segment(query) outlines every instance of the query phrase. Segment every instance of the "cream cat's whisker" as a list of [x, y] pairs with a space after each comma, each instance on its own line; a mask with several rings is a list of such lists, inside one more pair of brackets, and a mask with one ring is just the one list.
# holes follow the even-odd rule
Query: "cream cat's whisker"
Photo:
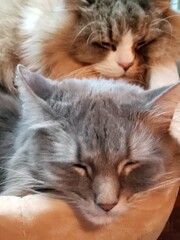
[[144, 85], [144, 81], [143, 76], [142, 74], [138, 74], [137, 77], [139, 79], [135, 79], [133, 82], [133, 83], [140, 84]]
[[78, 78], [83, 78], [81, 77], [85, 78], [89, 76], [87, 75], [92, 75], [98, 73], [96, 71], [83, 69], [82, 71], [73, 72], [69, 74], [68, 74], [64, 77], [69, 78], [73, 78], [71, 77]]
[[164, 22], [168, 24], [170, 32], [171, 38], [173, 33], [173, 28], [171, 23], [165, 19], [162, 19], [161, 22]]
[[157, 32], [158, 30], [159, 32], [169, 34], [171, 36], [171, 40], [173, 36], [173, 32], [172, 31], [168, 31], [162, 30], [157, 28]]
[[180, 15], [172, 15], [167, 17], [160, 19], [161, 18], [153, 20], [151, 24], [151, 26], [158, 25], [156, 24], [163, 22], [161, 21], [165, 21], [167, 23], [172, 24], [168, 21], [166, 20], [176, 17], [180, 17]]
[[86, 25], [79, 31], [74, 39], [71, 44], [70, 48], [71, 48], [77, 39], [80, 35], [85, 29], [93, 24], [97, 24], [97, 22], [93, 21], [91, 22]]
[[88, 46], [91, 39], [91, 37], [95, 34], [99, 32], [101, 33], [101, 31], [99, 30], [97, 30], [93, 32], [88, 36], [87, 40], [87, 44]]
[[62, 78], [70, 78], [71, 77], [78, 76], [78, 74], [81, 75], [83, 73], [95, 73], [95, 70], [91, 67], [93, 66], [85, 66], [81, 68], [71, 72], [65, 75], [64, 74]]
[[64, 8], [64, 9], [60, 7], [55, 7], [53, 10], [53, 12], [73, 12], [76, 10], [72, 8]]
[[162, 18], [166, 20], [168, 19], [175, 18], [173, 17], [178, 17], [179, 19], [180, 15], [176, 14], [173, 15], [171, 15], [164, 18]]
[[[168, 24], [170, 32], [166, 32], [166, 31], [160, 29], [161, 32], [163, 32], [167, 33], [171, 35], [171, 39], [172, 41], [173, 29], [172, 25], [167, 19], [169, 18], [163, 18], [165, 19], [161, 19], [158, 23], [164, 22]], [[151, 26], [156, 25], [152, 23]], [[159, 31], [159, 28], [158, 29]]]
[[109, 73], [113, 73], [114, 72], [110, 66], [108, 64], [104, 63], [102, 64], [100, 64], [96, 65], [95, 63], [96, 70], [97, 70], [100, 74], [102, 70], [103, 73], [104, 69], [106, 72], [108, 70]]

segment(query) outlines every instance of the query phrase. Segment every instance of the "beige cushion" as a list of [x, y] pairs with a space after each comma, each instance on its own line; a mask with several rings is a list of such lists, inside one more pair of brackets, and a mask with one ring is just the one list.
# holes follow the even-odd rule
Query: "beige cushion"
[[137, 205], [130, 209], [124, 215], [120, 216], [110, 224], [97, 228], [87, 223], [74, 213], [74, 211], [65, 203], [61, 201], [47, 198], [37, 195], [31, 195], [23, 198], [13, 197], [0, 197], [0, 239], [3, 240], [66, 240], [141, 240], [153, 240], [157, 239], [165, 225], [173, 208], [179, 187], [179, 183], [168, 188], [154, 192], [147, 196], [136, 204]]

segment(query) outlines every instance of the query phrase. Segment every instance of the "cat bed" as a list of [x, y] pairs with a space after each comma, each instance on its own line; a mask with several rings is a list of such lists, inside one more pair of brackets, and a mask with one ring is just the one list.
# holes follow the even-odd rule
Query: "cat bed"
[[179, 187], [179, 184], [175, 183], [173, 186], [152, 192], [146, 195], [124, 214], [120, 216], [111, 223], [103, 226], [96, 227], [91, 224], [86, 222], [64, 202], [56, 199], [45, 198], [45, 197], [38, 195], [31, 195], [21, 198], [4, 196], [0, 197], [0, 239], [3, 240], [53, 240], [103, 240], [153, 240], [157, 240], [168, 219], [174, 205]]

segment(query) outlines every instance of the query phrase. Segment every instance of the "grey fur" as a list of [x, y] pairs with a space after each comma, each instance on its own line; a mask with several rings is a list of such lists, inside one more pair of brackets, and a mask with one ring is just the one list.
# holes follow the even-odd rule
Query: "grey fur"
[[[161, 124], [153, 128], [151, 123], [153, 114], [156, 112], [152, 106], [153, 101], [169, 89], [168, 87], [158, 90], [146, 92], [139, 87], [127, 84], [120, 81], [97, 79], [86, 80], [68, 79], [61, 82], [53, 82], [29, 71], [20, 66], [16, 81], [19, 89], [21, 101], [0, 94], [0, 132], [0, 149], [1, 165], [5, 170], [3, 179], [4, 183], [2, 195], [17, 195], [21, 196], [35, 192], [43, 192], [52, 193], [68, 202], [89, 220], [97, 224], [105, 223], [122, 211], [117, 202], [124, 198], [128, 199], [127, 195], [131, 197], [135, 194], [150, 189], [166, 172], [167, 165], [174, 157], [174, 148], [169, 149], [169, 144], [177, 144]], [[139, 166], [126, 175], [124, 171], [125, 165], [124, 160], [128, 160], [129, 168], [133, 161], [139, 161]], [[98, 206], [101, 204], [114, 204], [118, 204], [108, 214]], [[118, 170], [122, 167], [118, 175]]]

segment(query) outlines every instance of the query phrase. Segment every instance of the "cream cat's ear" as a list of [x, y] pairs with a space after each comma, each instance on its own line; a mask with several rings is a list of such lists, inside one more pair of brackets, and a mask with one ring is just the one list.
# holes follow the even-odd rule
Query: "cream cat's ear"
[[161, 12], [165, 11], [170, 8], [170, 1], [168, 0], [153, 0], [155, 1], [157, 6]]

